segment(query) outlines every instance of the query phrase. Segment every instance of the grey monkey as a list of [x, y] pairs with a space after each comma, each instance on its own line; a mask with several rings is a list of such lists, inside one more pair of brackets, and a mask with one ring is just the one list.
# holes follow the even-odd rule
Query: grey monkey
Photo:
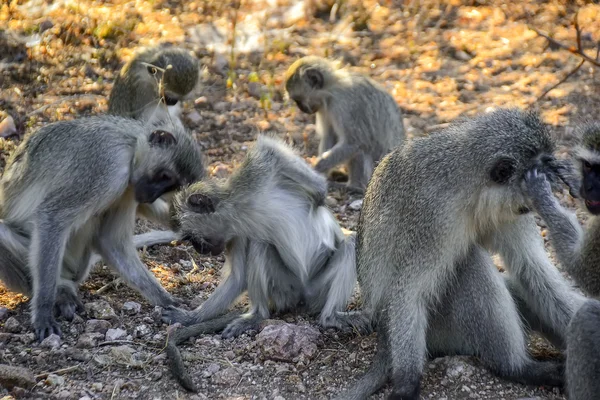
[[[549, 260], [533, 216], [529, 211], [529, 201], [522, 187], [523, 175], [538, 162], [551, 163], [555, 146], [546, 128], [536, 114], [502, 109], [450, 127], [444, 131], [408, 142], [384, 158], [375, 170], [366, 193], [357, 231], [357, 272], [366, 311], [377, 321], [378, 351], [368, 373], [339, 399], [363, 399], [380, 388], [391, 378], [393, 387], [390, 399], [418, 399], [426, 353], [476, 355], [492, 371], [502, 377], [528, 384], [556, 386], [563, 383], [563, 365], [558, 362], [537, 362], [528, 355], [525, 334], [513, 291], [536, 318], [564, 343], [568, 324], [574, 312], [584, 301], [569, 286]], [[509, 275], [507, 283], [499, 274], [490, 257], [491, 252], [500, 254]]]
[[147, 121], [168, 119], [172, 117], [179, 123], [180, 103], [197, 85], [199, 74], [199, 64], [197, 59], [184, 49], [168, 47], [169, 48], [158, 48], [143, 49], [124, 65], [115, 81], [109, 97], [108, 108], [109, 114], [117, 115]]
[[[141, 50], [128, 62], [124, 65], [115, 81], [109, 97], [107, 113], [140, 120], [159, 126], [167, 121], [183, 126], [180, 119], [181, 105], [180, 101], [190, 94], [197, 84], [199, 75], [199, 64], [197, 59], [184, 49], [169, 47], [165, 48], [156, 47]], [[140, 204], [138, 211], [140, 215], [164, 226], [169, 226], [169, 198], [163, 197], [150, 204]], [[162, 244], [179, 238], [173, 231], [153, 231], [143, 236], [136, 236], [136, 241], [143, 245]]]
[[91, 256], [95, 251], [129, 283], [153, 304], [164, 306], [175, 304], [175, 300], [159, 283], [140, 260], [135, 249], [133, 237], [136, 209], [139, 203], [152, 203], [160, 196], [202, 178], [204, 174], [199, 147], [188, 134], [174, 124], [160, 130], [133, 119], [105, 116], [49, 124], [26, 138], [10, 157], [0, 184], [0, 279], [11, 289], [31, 297], [32, 324], [40, 341], [52, 333], [61, 334], [54, 317], [54, 310], [69, 320], [80, 304], [76, 287], [88, 276]]
[[285, 81], [286, 91], [301, 111], [310, 114], [316, 113], [317, 134], [320, 136], [319, 159], [315, 167], [318, 172], [325, 173], [334, 167], [343, 163], [347, 165], [349, 178], [348, 186], [352, 191], [363, 192], [366, 187], [376, 163], [385, 155], [404, 140], [405, 135], [401, 111], [392, 96], [373, 80], [367, 76], [341, 69], [333, 62], [320, 57], [310, 56], [299, 59], [290, 66], [286, 74]]
[[[550, 240], [562, 265], [580, 287], [588, 294], [597, 298], [600, 294], [600, 252], [597, 247], [600, 242], [600, 158], [600, 122], [592, 122], [581, 125], [576, 132], [580, 142], [573, 150], [576, 163], [575, 174], [577, 178], [578, 194], [585, 208], [591, 215], [585, 233], [574, 214], [563, 208], [553, 194], [550, 182], [552, 175], [540, 168], [535, 168], [526, 175], [525, 184], [535, 209], [542, 218], [548, 227]], [[597, 398], [600, 388], [598, 378], [600, 378], [600, 302], [591, 299], [577, 312], [570, 324], [567, 345], [567, 386], [570, 399], [583, 400]]]

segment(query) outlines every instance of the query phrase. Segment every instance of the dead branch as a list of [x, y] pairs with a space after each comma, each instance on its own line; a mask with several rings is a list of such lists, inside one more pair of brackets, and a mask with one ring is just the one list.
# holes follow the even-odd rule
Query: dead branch
[[79, 364], [73, 366], [60, 369], [52, 372], [48, 372], [36, 375], [35, 374], [35, 379], [38, 380], [49, 378], [47, 377], [52, 374], [57, 375], [63, 375], [77, 370], [81, 368]]
[[587, 60], [582, 60], [576, 67], [567, 74], [558, 82], [546, 90], [545, 90], [543, 94], [538, 97], [534, 102], [535, 103], [539, 101], [547, 95], [548, 93], [556, 88], [567, 80], [578, 71], [581, 67], [586, 61]]
[[[547, 34], [544, 33], [535, 28], [530, 26], [529, 29], [533, 30], [540, 36], [545, 38], [549, 42], [554, 45], [558, 47], [568, 51], [573, 54], [592, 64], [597, 67], [600, 67], [600, 62], [590, 57], [584, 52], [582, 48], [578, 48], [571, 46], [566, 45], [554, 39]], [[580, 36], [578, 39], [579, 42], [578, 45], [581, 46], [580, 40]]]

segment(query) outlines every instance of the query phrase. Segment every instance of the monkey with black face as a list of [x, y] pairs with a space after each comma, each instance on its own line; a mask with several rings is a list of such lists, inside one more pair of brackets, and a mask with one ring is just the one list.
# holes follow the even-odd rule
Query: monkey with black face
[[[357, 271], [365, 308], [377, 320], [378, 352], [368, 373], [340, 399], [363, 399], [384, 385], [390, 376], [394, 385], [389, 399], [418, 399], [426, 353], [476, 355], [492, 371], [505, 378], [528, 384], [555, 386], [563, 383], [562, 363], [534, 361], [529, 355], [520, 315], [509, 287], [543, 325], [552, 329], [552, 334], [564, 343], [570, 318], [584, 300], [572, 290], [549, 260], [523, 188], [523, 175], [537, 163], [553, 164], [554, 142], [537, 115], [514, 110], [499, 110], [450, 127], [429, 137], [416, 139], [395, 150], [379, 164], [368, 187], [361, 214], [357, 237]], [[502, 258], [509, 276], [508, 286], [489, 257], [491, 252], [498, 253]]]
[[348, 187], [351, 191], [363, 192], [371, 176], [375, 164], [385, 155], [404, 140], [405, 135], [401, 111], [392, 96], [373, 80], [366, 76], [338, 68], [332, 61], [318, 57], [311, 56], [302, 58], [291, 65], [286, 74], [285, 82], [286, 90], [302, 112], [310, 114], [316, 113], [317, 134], [320, 136], [319, 159], [315, 167], [318, 172], [325, 173], [337, 165], [346, 164], [349, 178]]
[[181, 110], [180, 101], [190, 94], [197, 84], [199, 75], [199, 64], [196, 58], [185, 50], [177, 48], [150, 48], [138, 52], [121, 70], [115, 81], [109, 97], [108, 108], [109, 114], [147, 121], [159, 121], [173, 117], [175, 123], [180, 123], [179, 118]]
[[[576, 164], [575, 175], [578, 179], [578, 192], [582, 204], [591, 215], [584, 232], [574, 213], [563, 208], [553, 194], [549, 180], [553, 177], [541, 168], [533, 169], [526, 177], [526, 187], [535, 209], [542, 218], [548, 227], [550, 241], [555, 249], [560, 263], [586, 293], [596, 298], [600, 297], [600, 252], [598, 248], [600, 241], [600, 168], [600, 122], [592, 122], [581, 125], [577, 130], [579, 142], [573, 151]], [[595, 398], [600, 390], [599, 380], [600, 374], [600, 302], [590, 299], [574, 316], [570, 325], [567, 346], [567, 386], [570, 400], [586, 400]]]
[[165, 125], [164, 129], [156, 129], [133, 119], [109, 116], [51, 123], [25, 139], [10, 158], [0, 184], [0, 279], [11, 289], [31, 296], [32, 324], [40, 341], [52, 333], [61, 334], [54, 317], [54, 307], [69, 320], [79, 304], [77, 287], [88, 275], [92, 253], [97, 253], [153, 304], [164, 306], [175, 304], [173, 297], [163, 288], [140, 260], [134, 245], [135, 213], [139, 203], [153, 203], [157, 198], [203, 177], [202, 157], [198, 146], [188, 134], [176, 125]]

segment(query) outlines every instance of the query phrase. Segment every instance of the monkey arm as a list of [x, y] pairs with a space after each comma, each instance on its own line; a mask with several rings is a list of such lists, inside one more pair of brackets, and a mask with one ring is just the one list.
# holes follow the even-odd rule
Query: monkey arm
[[170, 220], [169, 205], [166, 201], [161, 198], [150, 204], [139, 204], [136, 212], [145, 218], [157, 223], [161, 225], [166, 227], [170, 227]]
[[360, 149], [359, 145], [351, 144], [350, 144], [343, 141], [339, 142], [328, 151], [322, 154], [314, 169], [321, 173], [325, 173], [334, 167], [352, 158]]
[[337, 138], [330, 122], [324, 117], [322, 112], [318, 112], [316, 116], [316, 129], [317, 133], [320, 137], [319, 148], [319, 156], [332, 148], [337, 142]]

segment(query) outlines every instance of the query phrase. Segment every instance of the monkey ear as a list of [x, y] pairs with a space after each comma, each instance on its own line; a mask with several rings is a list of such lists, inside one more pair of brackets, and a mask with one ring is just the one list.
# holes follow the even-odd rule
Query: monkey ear
[[177, 140], [173, 134], [169, 132], [162, 130], [155, 130], [150, 134], [149, 141], [150, 145], [155, 146], [168, 147], [176, 144]]
[[324, 83], [324, 79], [322, 73], [318, 70], [314, 68], [310, 68], [305, 71], [306, 80], [307, 80], [309, 84], [312, 88], [321, 89], [323, 88]]
[[187, 199], [187, 204], [196, 212], [202, 214], [207, 214], [214, 213], [216, 205], [212, 198], [206, 195], [199, 193], [195, 193], [190, 195]]
[[496, 160], [496, 161], [490, 172], [490, 177], [492, 181], [498, 184], [506, 184], [514, 174], [516, 170], [516, 160], [511, 157], [503, 156]]

